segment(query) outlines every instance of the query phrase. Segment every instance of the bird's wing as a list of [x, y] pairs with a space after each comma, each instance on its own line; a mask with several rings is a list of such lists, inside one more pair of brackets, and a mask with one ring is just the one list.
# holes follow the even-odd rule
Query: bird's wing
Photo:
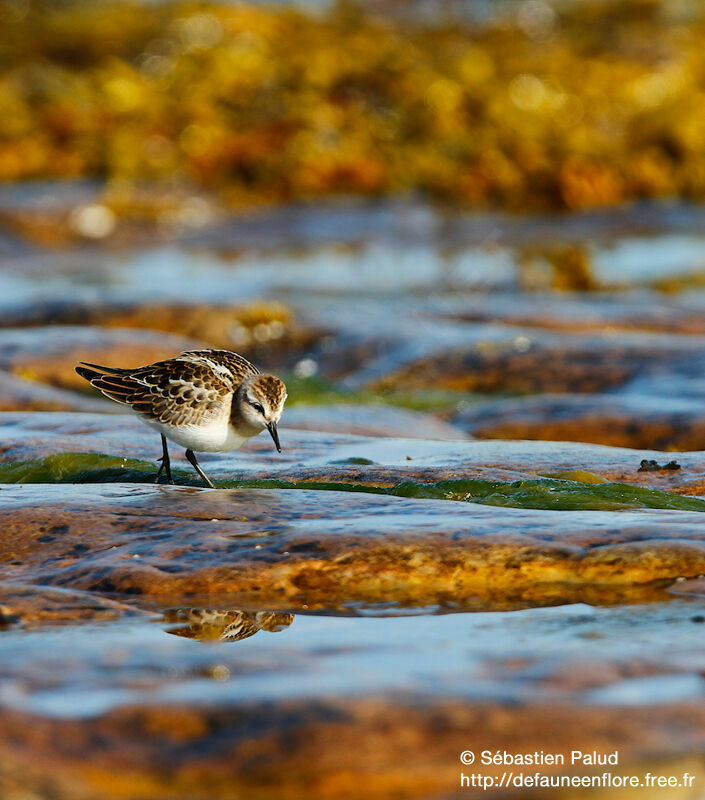
[[227, 350], [205, 349], [206, 350], [188, 351], [181, 354], [180, 359], [192, 358], [199, 363], [207, 364], [211, 367], [216, 375], [227, 375], [229, 380], [233, 381], [233, 389], [237, 388], [246, 378], [260, 374], [259, 370], [247, 360], [236, 353]]
[[77, 372], [110, 399], [130, 406], [134, 411], [147, 419], [179, 427], [194, 425], [226, 423], [230, 415], [234, 390], [239, 382], [226, 367], [213, 363], [209, 357], [201, 357], [201, 352], [193, 351], [172, 359], [131, 370], [118, 370], [97, 365], [87, 365], [76, 368]]

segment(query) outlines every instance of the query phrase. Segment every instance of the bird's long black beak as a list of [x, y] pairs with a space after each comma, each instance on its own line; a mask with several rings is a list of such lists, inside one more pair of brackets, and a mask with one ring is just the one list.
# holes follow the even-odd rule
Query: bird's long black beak
[[271, 423], [266, 426], [273, 440], [277, 450], [280, 454], [282, 452], [279, 439], [278, 434], [276, 423]]

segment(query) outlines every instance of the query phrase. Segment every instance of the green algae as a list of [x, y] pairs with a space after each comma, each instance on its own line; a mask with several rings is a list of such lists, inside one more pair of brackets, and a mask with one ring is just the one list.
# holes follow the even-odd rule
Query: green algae
[[614, 510], [643, 508], [694, 511], [705, 512], [705, 501], [697, 498], [683, 496], [637, 486], [617, 483], [586, 483], [570, 480], [545, 478], [520, 480], [511, 483], [475, 480], [452, 480], [426, 484], [407, 482], [394, 486], [390, 493], [398, 496], [473, 502], [496, 506], [567, 511], [572, 510]]
[[363, 492], [410, 498], [449, 500], [507, 507], [564, 511], [577, 510], [603, 510], [612, 511], [643, 508], [705, 512], [705, 500], [635, 486], [615, 483], [585, 484], [576, 481], [549, 479], [528, 479], [512, 482], [469, 480], [451, 480], [428, 483], [409, 481], [391, 487], [335, 482], [262, 480], [237, 482], [238, 488], [308, 489], [326, 491]]
[[[546, 477], [509, 482], [460, 479], [425, 483], [408, 480], [391, 487], [340, 481], [295, 481], [275, 479], [215, 480], [219, 488], [271, 489], [357, 492], [410, 498], [446, 500], [507, 507], [564, 511], [577, 510], [600, 510], [613, 511], [644, 508], [705, 512], [705, 500], [631, 485], [606, 482], [602, 483]], [[0, 464], [0, 483], [145, 483], [153, 481], [157, 468], [152, 462], [91, 453], [60, 453], [43, 458]], [[180, 485], [202, 486], [200, 479], [190, 472], [177, 469], [172, 472]]]
[[156, 469], [153, 463], [141, 460], [91, 453], [58, 453], [46, 457], [0, 464], [0, 483], [82, 483], [143, 482], [156, 474]]

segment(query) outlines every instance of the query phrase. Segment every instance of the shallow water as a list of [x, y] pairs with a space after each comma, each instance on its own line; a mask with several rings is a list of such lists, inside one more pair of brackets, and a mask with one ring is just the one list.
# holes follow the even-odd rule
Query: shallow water
[[[197, 640], [171, 635], [180, 627], [160, 619], [116, 622], [3, 634], [0, 643], [3, 683], [0, 701], [17, 710], [65, 718], [95, 716], [121, 705], [183, 702], [205, 705], [214, 702], [236, 706], [244, 702], [280, 702], [288, 699], [403, 694], [427, 698], [442, 696], [507, 703], [569, 702], [653, 705], [705, 697], [705, 654], [694, 634], [700, 629], [693, 619], [705, 609], [701, 601], [676, 601], [666, 604], [601, 609], [583, 604], [497, 613], [386, 616], [327, 616], [296, 613], [289, 625], [273, 634], [265, 630], [238, 641]], [[587, 642], [590, 661], [601, 667], [592, 678], [586, 673], [570, 678], [571, 669], [584, 660]], [[660, 641], [662, 653], [654, 654], [653, 639]]]
[[665, 204], [610, 213], [588, 213], [565, 218], [441, 215], [423, 206], [390, 204], [383, 206], [304, 207], [252, 214], [171, 244], [120, 253], [86, 251], [20, 254], [6, 259], [1, 276], [2, 305], [9, 310], [21, 302], [78, 301], [139, 302], [161, 300], [200, 302], [244, 301], [265, 295], [292, 298], [304, 303], [312, 295], [376, 297], [454, 293], [465, 290], [518, 289], [520, 280], [518, 257], [528, 242], [537, 249], [557, 241], [586, 247], [595, 277], [606, 288], [650, 285], [654, 281], [702, 276], [705, 271], [705, 218], [699, 208]]

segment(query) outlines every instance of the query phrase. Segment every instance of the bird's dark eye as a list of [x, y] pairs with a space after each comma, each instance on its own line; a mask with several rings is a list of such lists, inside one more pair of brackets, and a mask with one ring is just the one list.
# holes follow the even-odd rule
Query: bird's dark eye
[[254, 402], [251, 402], [252, 407], [261, 414], [264, 414], [264, 409], [262, 405], [258, 403]]

